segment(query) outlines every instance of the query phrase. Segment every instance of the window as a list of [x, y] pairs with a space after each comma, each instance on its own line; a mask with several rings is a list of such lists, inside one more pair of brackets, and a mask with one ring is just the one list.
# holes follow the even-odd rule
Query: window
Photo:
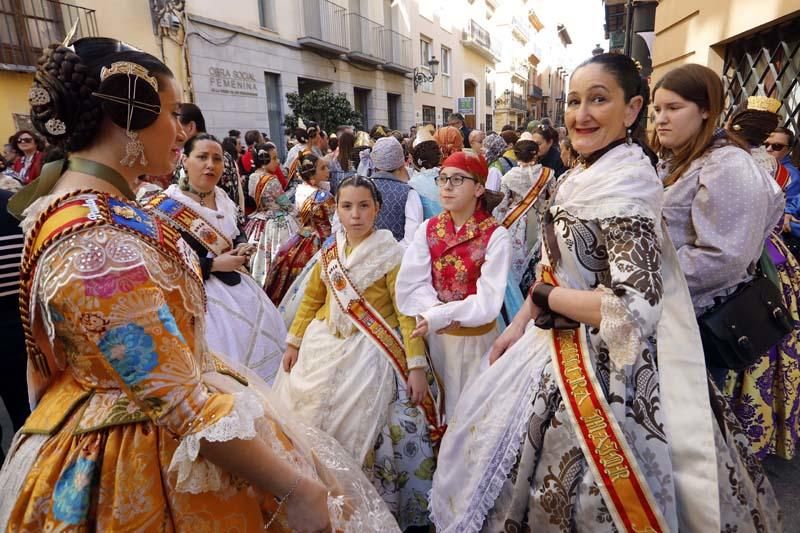
[[435, 106], [430, 106], [422, 105], [422, 115], [423, 123], [429, 123], [436, 124], [435, 117]]
[[[420, 64], [425, 73], [429, 75], [430, 73], [430, 69], [428, 65], [429, 60], [432, 58], [432, 44], [429, 39], [422, 37], [420, 40]], [[425, 81], [420, 86], [423, 92], [433, 93], [433, 86], [432, 82]]]
[[485, 127], [485, 131], [491, 131], [493, 127], [492, 120], [493, 118], [491, 114], [486, 114], [485, 119], [486, 120]]
[[258, 0], [259, 18], [259, 22], [261, 27], [276, 31], [277, 29], [276, 21], [275, 0]]
[[453, 110], [448, 108], [443, 108], [442, 111], [442, 123], [447, 125], [449, 117], [453, 112]]
[[451, 81], [451, 58], [452, 54], [450, 49], [442, 45], [441, 50], [440, 71], [442, 83], [442, 96], [449, 97], [452, 95]]

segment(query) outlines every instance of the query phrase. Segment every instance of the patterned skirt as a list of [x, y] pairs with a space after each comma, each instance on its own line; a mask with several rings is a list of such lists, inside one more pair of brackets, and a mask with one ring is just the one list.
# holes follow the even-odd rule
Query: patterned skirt
[[293, 217], [281, 217], [266, 219], [259, 217], [250, 217], [244, 229], [248, 239], [248, 243], [255, 244], [257, 248], [250, 261], [250, 271], [254, 279], [264, 288], [267, 276], [274, 259], [281, 247], [298, 229], [297, 223]]
[[800, 264], [776, 234], [771, 234], [767, 245], [777, 269], [785, 304], [797, 326], [782, 342], [765, 353], [757, 363], [742, 371], [730, 371], [726, 379], [724, 392], [732, 408], [749, 439], [751, 452], [761, 459], [769, 455], [775, 455], [788, 460], [793, 458], [800, 428], [800, 313], [798, 302], [800, 295]]
[[275, 305], [279, 305], [284, 296], [298, 275], [321, 247], [321, 238], [315, 233], [307, 235], [302, 232], [296, 234], [287, 241], [277, 254], [268, 272], [264, 286], [267, 294]]

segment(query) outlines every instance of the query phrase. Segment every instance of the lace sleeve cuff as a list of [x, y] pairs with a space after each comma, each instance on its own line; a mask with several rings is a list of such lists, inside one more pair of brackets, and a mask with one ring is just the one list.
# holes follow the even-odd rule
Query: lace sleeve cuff
[[601, 293], [601, 319], [599, 335], [605, 342], [609, 350], [609, 357], [616, 368], [621, 368], [626, 365], [631, 365], [636, 361], [643, 341], [643, 337], [641, 329], [623, 301], [608, 288], [601, 285], [597, 288]]
[[291, 334], [287, 334], [286, 341], [287, 345], [289, 345], [298, 348], [300, 347], [302, 341], [302, 337], [299, 337]]
[[209, 491], [222, 491], [232, 487], [230, 475], [222, 469], [199, 455], [201, 438], [214, 443], [236, 439], [249, 440], [255, 438], [257, 434], [256, 422], [264, 416], [264, 409], [256, 395], [246, 390], [234, 394], [233, 406], [229, 414], [213, 423], [195, 432], [184, 435], [172, 458], [168, 471], [177, 475], [176, 490], [196, 494]]
[[427, 358], [423, 355], [419, 355], [417, 356], [407, 357], [407, 364], [408, 370], [418, 369], [419, 368], [424, 369], [428, 368]]

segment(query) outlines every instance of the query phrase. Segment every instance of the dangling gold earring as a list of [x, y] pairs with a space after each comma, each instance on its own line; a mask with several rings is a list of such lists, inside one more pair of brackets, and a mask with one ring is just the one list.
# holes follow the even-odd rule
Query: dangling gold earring
[[126, 151], [125, 157], [120, 162], [121, 164], [132, 168], [136, 162], [137, 158], [142, 166], [147, 166], [147, 160], [144, 153], [144, 145], [138, 137], [138, 133], [134, 131], [129, 130], [125, 132], [128, 139], [125, 147]]

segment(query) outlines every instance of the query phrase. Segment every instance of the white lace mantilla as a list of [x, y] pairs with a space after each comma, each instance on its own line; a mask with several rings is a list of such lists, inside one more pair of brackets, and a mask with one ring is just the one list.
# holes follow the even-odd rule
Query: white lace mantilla
[[[404, 252], [389, 230], [377, 230], [348, 254], [345, 253], [346, 243], [345, 231], [341, 230], [336, 235], [339, 259], [341, 264], [347, 272], [348, 277], [355, 287], [361, 294], [378, 280], [384, 276], [401, 261]], [[331, 302], [327, 324], [332, 333], [344, 338], [351, 335], [357, 330], [351, 319], [339, 308], [335, 301]], [[326, 278], [325, 273], [321, 272], [322, 278]]]
[[606, 344], [609, 350], [609, 358], [617, 369], [635, 363], [640, 353], [644, 340], [641, 328], [636, 321], [623, 301], [612, 292], [609, 288], [599, 285], [597, 290], [601, 292], [601, 301], [600, 305], [601, 319], [599, 334]]

